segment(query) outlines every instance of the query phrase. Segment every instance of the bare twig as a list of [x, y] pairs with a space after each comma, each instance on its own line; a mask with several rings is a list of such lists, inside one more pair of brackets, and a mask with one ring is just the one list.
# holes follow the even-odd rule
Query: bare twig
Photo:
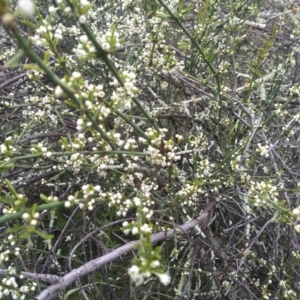
[[0, 85], [0, 90], [5, 88], [7, 86], [14, 82], [18, 81], [19, 79], [24, 77], [25, 75], [26, 77], [26, 72], [25, 72], [23, 73], [22, 73], [18, 75], [17, 75], [10, 79], [4, 82]]
[[[54, 275], [45, 274], [41, 274], [26, 272], [21, 272], [20, 275], [21, 275], [25, 278], [26, 278], [34, 280], [40, 280], [40, 281], [52, 284], [55, 284], [59, 282], [61, 277]], [[0, 275], [8, 275], [10, 274], [8, 270], [2, 269], [0, 269]]]

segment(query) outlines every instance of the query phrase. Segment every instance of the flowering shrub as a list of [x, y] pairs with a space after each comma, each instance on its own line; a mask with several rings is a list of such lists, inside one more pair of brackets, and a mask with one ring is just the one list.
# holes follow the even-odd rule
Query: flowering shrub
[[[299, 117], [298, 106], [299, 88], [298, 59], [300, 26], [298, 7], [278, 1], [228, 1], [218, 0], [194, 1], [176, 0], [99, 1], [57, 0], [53, 5], [31, 0], [7, 1], [0, 2], [1, 34], [0, 131], [0, 193], [2, 242], [0, 246], [1, 277], [0, 298], [25, 299], [53, 299], [58, 296], [75, 299], [122, 299], [152, 297], [219, 299], [296, 299], [299, 292], [299, 249], [300, 215], [299, 196], [300, 176], [298, 171]], [[188, 232], [184, 226], [196, 218], [201, 224]], [[157, 233], [163, 233], [159, 240], [153, 239]]]

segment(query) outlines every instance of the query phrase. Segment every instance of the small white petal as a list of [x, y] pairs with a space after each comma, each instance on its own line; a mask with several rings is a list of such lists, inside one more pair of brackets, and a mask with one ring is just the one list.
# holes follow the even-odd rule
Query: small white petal
[[28, 17], [32, 17], [35, 12], [35, 3], [31, 0], [19, 0], [17, 4], [17, 9], [21, 15]]

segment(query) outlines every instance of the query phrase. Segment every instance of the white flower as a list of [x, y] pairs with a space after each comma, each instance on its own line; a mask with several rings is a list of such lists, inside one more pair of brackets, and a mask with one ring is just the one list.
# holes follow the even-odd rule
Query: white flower
[[171, 279], [169, 275], [167, 274], [159, 274], [157, 275], [159, 278], [161, 283], [165, 285], [168, 285], [170, 283]]
[[294, 226], [294, 228], [296, 231], [296, 232], [300, 233], [300, 224], [298, 224]]
[[151, 233], [152, 229], [148, 224], [143, 224], [141, 228], [141, 231], [145, 233]]
[[60, 98], [63, 97], [64, 93], [61, 87], [59, 86], [57, 86], [55, 90], [55, 96], [56, 98]]
[[81, 6], [86, 6], [90, 4], [87, 0], [81, 0], [80, 2]]
[[71, 203], [68, 201], [65, 201], [64, 205], [67, 209], [68, 208], [71, 206]]
[[103, 49], [103, 50], [108, 51], [110, 50], [110, 46], [109, 43], [105, 42], [101, 44], [101, 45]]
[[35, 226], [37, 225], [37, 220], [31, 220], [30, 223], [30, 225]]
[[154, 268], [158, 268], [156, 267], [160, 266], [160, 262], [157, 260], [151, 262], [151, 267]]
[[64, 9], [65, 13], [70, 13], [72, 11], [70, 7], [67, 7]]
[[31, 0], [18, 0], [17, 7], [17, 9], [21, 15], [28, 17], [32, 17], [35, 12], [35, 3]]
[[129, 268], [128, 273], [133, 281], [134, 281], [137, 286], [141, 285], [144, 281], [143, 273], [142, 275], [140, 272], [140, 268], [138, 266], [134, 265], [133, 266]]
[[49, 9], [49, 13], [53, 13], [57, 11], [59, 9], [54, 7], [55, 6], [50, 6]]
[[27, 213], [23, 213], [22, 217], [25, 221], [26, 220], [31, 216]]
[[48, 151], [45, 155], [47, 156], [45, 157], [51, 157], [52, 156], [52, 152]]
[[140, 206], [141, 205], [141, 201], [140, 198], [136, 197], [135, 196], [133, 200], [136, 206]]
[[86, 16], [82, 15], [79, 17], [79, 23], [84, 24], [86, 21]]
[[129, 268], [128, 273], [131, 277], [135, 277], [139, 275], [140, 271], [139, 267], [135, 265], [133, 265]]
[[81, 73], [76, 71], [75, 70], [72, 74], [72, 77], [76, 79], [81, 78]]
[[133, 227], [132, 230], [132, 234], [134, 235], [138, 234], [139, 231], [137, 227]]
[[83, 35], [79, 37], [79, 41], [82, 43], [87, 43], [88, 41], [88, 37], [85, 35]]
[[299, 215], [300, 212], [299, 207], [294, 209], [293, 210], [293, 214], [295, 215]]

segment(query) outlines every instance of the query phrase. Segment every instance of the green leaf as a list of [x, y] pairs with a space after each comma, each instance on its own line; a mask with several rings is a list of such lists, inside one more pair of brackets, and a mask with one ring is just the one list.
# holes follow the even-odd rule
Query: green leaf
[[1, 203], [13, 204], [15, 200], [15, 198], [14, 200], [11, 196], [7, 195], [9, 196], [3, 197], [1, 195], [0, 200]]
[[34, 232], [43, 239], [45, 240], [52, 239], [53, 237], [53, 235], [50, 235], [44, 232], [39, 230], [35, 230]]
[[78, 108], [78, 107], [74, 102], [66, 100], [67, 101], [64, 101], [66, 105], [67, 105], [74, 108]]
[[75, 288], [73, 289], [68, 291], [64, 296], [63, 300], [67, 300], [69, 296], [75, 292], [76, 292], [80, 289], [79, 288]]
[[31, 28], [36, 29], [39, 27], [35, 24], [27, 20], [22, 20], [21, 23]]
[[48, 197], [44, 196], [46, 195], [40, 194], [40, 198], [44, 201], [48, 203], [49, 202]]
[[49, 60], [49, 58], [51, 55], [51, 51], [49, 50], [47, 50], [44, 55], [44, 59], [43, 59], [46, 64], [48, 64]]
[[166, 14], [166, 13], [161, 11], [157, 11], [155, 15], [156, 17], [164, 19], [169, 19], [172, 17], [170, 15]]
[[25, 54], [24, 50], [20, 49], [17, 53], [4, 64], [4, 68], [16, 67], [23, 58], [25, 55]]
[[6, 179], [4, 180], [8, 188], [12, 194], [16, 199], [18, 198], [18, 194], [17, 193], [8, 179]]
[[25, 64], [24, 67], [25, 70], [37, 70], [37, 71], [41, 70], [39, 66], [34, 64]]
[[5, 170], [12, 169], [14, 166], [14, 164], [8, 161], [6, 161], [1, 164], [0, 165], [0, 170]]
[[72, 149], [72, 148], [67, 138], [63, 137], [61, 137], [59, 141], [64, 147], [65, 150], [67, 151], [71, 151]]
[[24, 225], [22, 224], [16, 224], [18, 225], [14, 225], [11, 229], [10, 227], [7, 231], [6, 229], [6, 233], [15, 233], [23, 231], [21, 230], [24, 229]]
[[81, 8], [81, 14], [84, 15], [91, 9], [93, 5], [91, 4], [89, 5], [88, 5], [83, 8]]
[[193, 6], [191, 4], [190, 6], [183, 10], [182, 10], [181, 14], [184, 15], [192, 11], [193, 10]]

